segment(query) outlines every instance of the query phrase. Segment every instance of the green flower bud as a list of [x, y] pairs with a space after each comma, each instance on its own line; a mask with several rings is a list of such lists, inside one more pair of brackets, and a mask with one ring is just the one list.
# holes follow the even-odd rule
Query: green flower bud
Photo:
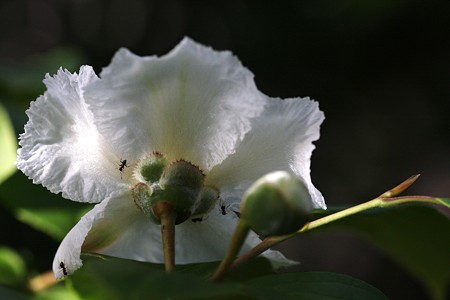
[[241, 218], [245, 219], [249, 226], [253, 230], [258, 234], [264, 236], [282, 235], [292, 233], [298, 230], [309, 221], [313, 207], [311, 196], [305, 183], [300, 179], [284, 171], [277, 171], [266, 175], [255, 182], [247, 191], [244, 197], [241, 213]]
[[179, 224], [185, 221], [192, 215], [198, 215], [205, 214], [210, 211], [217, 201], [219, 194], [218, 190], [212, 187], [203, 187], [204, 175], [198, 167], [184, 160], [179, 160], [167, 165], [167, 161], [160, 153], [154, 153], [139, 163], [137, 178], [145, 181], [135, 185], [132, 190], [133, 199], [136, 204], [149, 219], [158, 224], [160, 223], [160, 208], [163, 207], [173, 209], [176, 215], [175, 223]]
[[168, 163], [166, 158], [161, 154], [157, 152], [152, 153], [152, 154], [141, 161], [139, 163], [138, 169], [144, 181], [151, 182], [155, 182], [159, 181], [160, 177], [162, 176], [163, 172], [166, 167]]
[[191, 216], [195, 204], [200, 194], [202, 188], [204, 176], [200, 169], [196, 166], [186, 161], [180, 160], [172, 163], [165, 169], [158, 184], [152, 185], [153, 193], [151, 197], [152, 206], [161, 201], [169, 203], [173, 206], [177, 215], [175, 223], [178, 224], [183, 222]]

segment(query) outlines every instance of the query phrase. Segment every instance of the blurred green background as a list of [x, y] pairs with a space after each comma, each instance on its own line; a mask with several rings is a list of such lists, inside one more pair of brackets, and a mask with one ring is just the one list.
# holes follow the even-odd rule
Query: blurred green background
[[[186, 35], [201, 43], [217, 49], [230, 49], [255, 75], [258, 88], [269, 96], [284, 97], [309, 96], [318, 101], [326, 116], [312, 161], [312, 180], [323, 193], [329, 206], [363, 202], [376, 196], [413, 174], [422, 173], [420, 180], [410, 189], [409, 193], [450, 197], [450, 117], [450, 1], [381, 0], [237, 1], [115, 0], [0, 0], [0, 101], [10, 115], [17, 135], [22, 132], [26, 120], [25, 109], [46, 89], [42, 83], [45, 73], [54, 74], [60, 66], [76, 72], [81, 64], [92, 65], [98, 71], [107, 64], [118, 47], [126, 47], [140, 55], [165, 54]], [[290, 257], [301, 261], [300, 270], [324, 270], [349, 274], [374, 285], [393, 299], [426, 299], [423, 287], [401, 267], [375, 247], [354, 235], [344, 232], [327, 232], [322, 234], [311, 234], [282, 245], [281, 249]], [[53, 228], [49, 235], [40, 232], [17, 220], [27, 218], [26, 212], [16, 210], [21, 199], [31, 198], [37, 207], [78, 206], [51, 194], [39, 186], [35, 186], [19, 172], [0, 186], [0, 243], [16, 249], [37, 272], [49, 269], [58, 244], [55, 238], [65, 234], [69, 228]]]

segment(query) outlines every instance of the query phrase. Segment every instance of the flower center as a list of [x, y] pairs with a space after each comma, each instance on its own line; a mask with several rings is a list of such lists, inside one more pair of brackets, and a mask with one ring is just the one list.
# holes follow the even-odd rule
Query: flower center
[[142, 212], [152, 221], [158, 224], [160, 223], [157, 206], [162, 203], [168, 204], [172, 206], [176, 213], [175, 223], [179, 224], [191, 217], [199, 217], [207, 213], [213, 208], [219, 197], [219, 190], [215, 187], [203, 185], [205, 176], [200, 168], [185, 160], [177, 160], [170, 163], [161, 153], [155, 152], [140, 161], [135, 169], [134, 176], [139, 182], [132, 187], [133, 200]]

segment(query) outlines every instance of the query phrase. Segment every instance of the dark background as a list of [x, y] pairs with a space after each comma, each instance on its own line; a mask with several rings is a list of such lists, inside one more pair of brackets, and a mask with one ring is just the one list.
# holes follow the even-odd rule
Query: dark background
[[[410, 189], [409, 193], [450, 196], [449, 124], [450, 100], [450, 1], [335, 0], [285, 1], [154, 1], [132, 0], [123, 1], [89, 0], [0, 0], [0, 100], [11, 114], [17, 133], [21, 133], [26, 119], [24, 112], [31, 101], [45, 90], [41, 81], [46, 73], [54, 74], [60, 64], [74, 72], [83, 64], [93, 65], [97, 71], [108, 64], [118, 47], [126, 47], [140, 55], [165, 54], [186, 35], [201, 43], [217, 49], [230, 49], [255, 75], [258, 88], [269, 96], [278, 97], [310, 96], [318, 101], [326, 116], [312, 161], [312, 180], [323, 193], [329, 206], [363, 202], [376, 196], [413, 174], [422, 173], [420, 180]], [[319, 235], [314, 234], [286, 243], [282, 247], [287, 255], [302, 262], [300, 270], [317, 270], [334, 271], [351, 275], [373, 284], [393, 299], [425, 299], [424, 291], [417, 281], [375, 247], [349, 233], [333, 232]], [[37, 268], [48, 269], [58, 243], [17, 222], [7, 211], [1, 210], [1, 225], [14, 229], [5, 242], [17, 248], [39, 249], [41, 261]]]

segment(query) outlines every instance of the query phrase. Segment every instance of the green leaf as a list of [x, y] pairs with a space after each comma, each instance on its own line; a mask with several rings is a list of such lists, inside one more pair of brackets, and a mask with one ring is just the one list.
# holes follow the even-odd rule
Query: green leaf
[[0, 163], [0, 184], [10, 176], [17, 170], [15, 164], [17, 152], [17, 139], [14, 132], [10, 119], [7, 112], [1, 103], [0, 104]]
[[[166, 274], [162, 265], [156, 264], [144, 263], [130, 260], [94, 255], [83, 255], [83, 267], [75, 272], [69, 279], [82, 299], [200, 299], [218, 296], [231, 296], [236, 294], [235, 290], [232, 285], [228, 283], [219, 285], [214, 284], [207, 281], [202, 276], [198, 277], [199, 263], [195, 268], [183, 267], [184, 271]], [[193, 274], [190, 274], [189, 270], [194, 270]], [[210, 265], [208, 264], [205, 269], [209, 269]]]
[[425, 205], [414, 205], [410, 204], [387, 208], [374, 209], [336, 221], [325, 227], [334, 227], [338, 226], [358, 232], [385, 251], [423, 282], [432, 299], [446, 299], [450, 282], [450, 257], [449, 253], [450, 245], [450, 219], [436, 209]]
[[0, 284], [0, 299], [15, 300], [30, 300], [31, 298], [30, 296], [22, 293], [18, 291], [12, 289], [8, 287], [4, 286]]
[[272, 275], [263, 277], [249, 281], [247, 288], [260, 299], [274, 300], [281, 299], [304, 300], [308, 299], [315, 300], [344, 299], [362, 299], [369, 300], [388, 299], [385, 295], [372, 286], [362, 281], [346, 275], [322, 272], [306, 272], [304, 273], [292, 273]]
[[[282, 274], [275, 275], [267, 269], [268, 260], [262, 259], [240, 266], [235, 272], [240, 273], [241, 279], [230, 273], [230, 280], [218, 284], [208, 281], [209, 275], [218, 266], [218, 262], [177, 266], [177, 270], [170, 274], [165, 273], [163, 265], [146, 263], [97, 255], [83, 255], [83, 267], [67, 278], [81, 299], [208, 299], [366, 299], [370, 300], [387, 299], [383, 294], [371, 286], [359, 280], [343, 275], [328, 273], [304, 273]], [[241, 274], [251, 274], [249, 278]], [[255, 267], [260, 272], [254, 272]], [[272, 275], [267, 275], [268, 271]]]
[[59, 284], [52, 287], [44, 291], [40, 292], [33, 297], [33, 300], [62, 300], [60, 299], [67, 300], [81, 300], [82, 298], [68, 285], [64, 286]]
[[13, 249], [6, 247], [0, 246], [0, 284], [15, 286], [21, 285], [25, 282], [26, 272], [26, 268], [25, 263], [20, 255], [16, 253]]
[[44, 92], [45, 88], [42, 82], [46, 73], [54, 75], [61, 66], [71, 71], [78, 71], [79, 66], [85, 61], [82, 54], [76, 48], [54, 48], [47, 52], [31, 56], [19, 63], [3, 62], [0, 65], [0, 89], [4, 97], [10, 100], [15, 100], [22, 101], [25, 99], [35, 99]]
[[[260, 277], [274, 274], [272, 266], [269, 260], [265, 258], [260, 256], [253, 259], [249, 261], [244, 265], [238, 267], [227, 274], [224, 280], [227, 281], [240, 282], [244, 282], [256, 278]], [[217, 267], [219, 263], [215, 266]]]
[[438, 198], [438, 200], [442, 205], [446, 205], [445, 206], [450, 208], [450, 198]]
[[158, 299], [215, 299], [219, 298], [230, 299], [235, 299], [238, 295], [239, 290], [238, 286], [227, 283], [218, 284], [214, 284], [198, 277], [189, 276], [188, 274], [177, 273], [171, 274], [159, 273], [161, 274], [148, 274], [145, 277], [131, 294], [130, 299], [141, 299], [145, 298]]
[[[238, 282], [242, 282], [250, 280], [253, 278], [269, 275], [274, 273], [272, 266], [269, 260], [263, 257], [257, 257], [247, 262], [246, 262], [245, 266], [241, 266], [232, 271], [227, 274], [224, 280], [227, 281]], [[176, 268], [177, 272], [189, 274], [206, 279], [210, 278], [212, 276], [219, 265], [220, 262], [210, 262], [206, 263], [201, 263], [182, 265], [177, 265]]]
[[59, 241], [61, 241], [67, 233], [79, 220], [86, 212], [92, 208], [92, 204], [78, 203], [63, 198], [50, 192], [40, 185], [35, 185], [20, 172], [18, 172], [8, 179], [7, 184], [0, 185], [0, 199], [3, 205], [13, 213], [17, 219], [45, 233]]

